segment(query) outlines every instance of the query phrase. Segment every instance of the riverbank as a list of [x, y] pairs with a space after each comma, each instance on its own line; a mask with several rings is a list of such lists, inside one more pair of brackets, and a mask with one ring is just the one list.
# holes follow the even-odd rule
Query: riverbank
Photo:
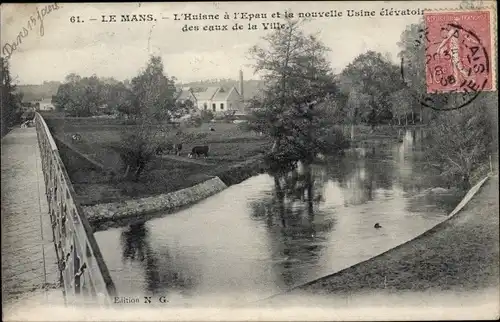
[[425, 128], [420, 125], [403, 125], [399, 126], [395, 125], [379, 125], [373, 128], [369, 126], [363, 125], [356, 125], [352, 133], [350, 127], [344, 127], [342, 130], [344, 134], [348, 137], [353, 136], [351, 139], [351, 147], [362, 147], [366, 144], [377, 142], [396, 142], [401, 140], [405, 134], [407, 130], [415, 130]]
[[420, 236], [383, 254], [339, 272], [296, 288], [285, 294], [268, 300], [273, 304], [294, 295], [303, 294], [349, 297], [358, 294], [373, 294], [381, 292], [392, 294], [403, 292], [412, 292], [473, 291], [496, 287], [496, 292], [492, 296], [498, 297], [499, 275], [499, 255], [498, 174], [489, 179], [459, 213]]
[[167, 193], [149, 197], [136, 199], [131, 199], [119, 202], [105, 203], [87, 206], [83, 206], [84, 211], [90, 223], [96, 231], [104, 230], [111, 227], [123, 226], [138, 221], [143, 221], [152, 218], [184, 208], [209, 197], [233, 185], [240, 183], [249, 178], [265, 171], [265, 166], [262, 155], [258, 155], [248, 160], [228, 167], [224, 166], [214, 173], [218, 175], [205, 181], [190, 187]]

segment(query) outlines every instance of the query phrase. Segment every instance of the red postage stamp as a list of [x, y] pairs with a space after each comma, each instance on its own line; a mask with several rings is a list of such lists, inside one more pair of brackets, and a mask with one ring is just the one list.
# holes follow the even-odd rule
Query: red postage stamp
[[494, 71], [492, 62], [495, 57], [492, 53], [492, 15], [491, 11], [478, 9], [473, 11], [451, 11], [423, 12], [426, 26], [426, 84], [428, 93], [469, 92], [489, 91], [494, 90]]

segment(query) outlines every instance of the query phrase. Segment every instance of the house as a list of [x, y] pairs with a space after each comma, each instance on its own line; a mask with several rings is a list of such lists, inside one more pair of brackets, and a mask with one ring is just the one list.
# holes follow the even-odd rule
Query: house
[[243, 105], [241, 96], [235, 86], [231, 87], [217, 86], [208, 86], [210, 87], [198, 88], [183, 88], [178, 95], [177, 102], [184, 103], [188, 100], [192, 102], [194, 107], [201, 111], [203, 110], [208, 111], [208, 110], [215, 113], [223, 113], [229, 111], [240, 111]]
[[229, 111], [233, 111], [237, 114], [244, 113], [243, 86], [243, 75], [240, 70], [239, 90], [234, 86], [219, 86], [197, 87], [185, 87], [179, 90], [177, 99], [175, 100], [178, 102], [184, 103], [188, 100], [192, 101], [193, 105], [199, 110], [210, 111], [216, 113], [223, 113]]
[[209, 110], [215, 113], [221, 112], [232, 111], [239, 111], [241, 108], [241, 96], [234, 86], [230, 88], [218, 87], [209, 87], [202, 91], [198, 91], [194, 93], [197, 100], [196, 105], [199, 110]]
[[51, 99], [43, 98], [41, 100], [37, 100], [30, 102], [37, 110], [42, 111], [50, 111], [55, 110], [55, 108], [51, 101]]

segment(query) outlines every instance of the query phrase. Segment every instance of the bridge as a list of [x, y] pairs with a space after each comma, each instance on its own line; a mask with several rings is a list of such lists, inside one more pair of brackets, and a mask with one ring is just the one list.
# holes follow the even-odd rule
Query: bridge
[[2, 303], [13, 303], [20, 299], [53, 289], [60, 291], [66, 305], [76, 306], [88, 304], [108, 306], [116, 294], [116, 289], [93, 234], [93, 230], [75, 198], [75, 192], [59, 153], [57, 146], [42, 116], [37, 112], [34, 119], [35, 127], [14, 129], [2, 139], [1, 163], [2, 179], [1, 201], [2, 221]]

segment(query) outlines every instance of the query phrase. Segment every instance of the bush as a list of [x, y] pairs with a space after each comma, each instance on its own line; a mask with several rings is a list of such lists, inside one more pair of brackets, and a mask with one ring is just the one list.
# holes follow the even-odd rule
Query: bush
[[450, 184], [459, 184], [461, 188], [465, 190], [469, 189], [472, 183], [473, 172], [489, 160], [489, 156], [495, 147], [492, 146], [492, 123], [488, 116], [487, 105], [479, 104], [478, 103], [454, 111], [450, 111], [441, 114], [431, 123], [425, 156], [428, 164], [441, 172], [441, 177]]
[[138, 128], [135, 132], [129, 133], [126, 132], [122, 133], [122, 141], [109, 145], [109, 148], [118, 153], [126, 168], [124, 176], [126, 178], [131, 178], [135, 181], [138, 181], [140, 175], [145, 169], [147, 164], [153, 160], [159, 144], [158, 140], [155, 140], [151, 130], [147, 128]]
[[208, 122], [214, 119], [214, 114], [209, 110], [204, 110], [200, 112], [200, 117], [202, 121], [203, 122]]
[[203, 121], [201, 117], [199, 116], [194, 116], [189, 120], [188, 124], [192, 125], [196, 127], [200, 127], [203, 123]]
[[324, 154], [336, 153], [343, 150], [350, 148], [350, 140], [346, 137], [341, 129], [332, 126], [323, 132], [319, 139], [320, 147]]

